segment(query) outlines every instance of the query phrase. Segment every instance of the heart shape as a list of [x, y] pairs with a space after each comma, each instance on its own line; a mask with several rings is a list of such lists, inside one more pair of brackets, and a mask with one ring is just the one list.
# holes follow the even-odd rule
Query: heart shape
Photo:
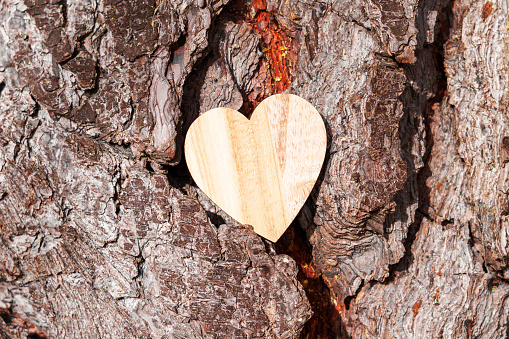
[[187, 133], [185, 143], [185, 156], [189, 170], [196, 183], [211, 200], [228, 214], [241, 223], [251, 225], [256, 233], [274, 242], [278, 240], [293, 220], [305, 202], [317, 179], [323, 163], [326, 151], [326, 132], [323, 120], [313, 105], [298, 96], [289, 94], [276, 94], [262, 101], [254, 111], [250, 120], [237, 111], [227, 108], [218, 108], [210, 110], [197, 118], [190, 127]]

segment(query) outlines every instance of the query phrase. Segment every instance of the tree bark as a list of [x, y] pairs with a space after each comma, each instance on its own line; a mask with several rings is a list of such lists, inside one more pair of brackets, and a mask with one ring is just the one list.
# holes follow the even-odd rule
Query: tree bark
[[[278, 0], [118, 0], [2, 0], [0, 8], [0, 336], [7, 338], [146, 338], [297, 338], [333, 337], [338, 338], [500, 338], [509, 336], [508, 183], [509, 137], [507, 132], [509, 10], [506, 1], [442, 0], [342, 0], [338, 1]], [[268, 95], [283, 92], [296, 94], [311, 102], [323, 116], [328, 131], [328, 150], [322, 173], [307, 203], [281, 240], [274, 244], [257, 236], [248, 225], [240, 225], [219, 209], [196, 187], [186, 168], [182, 152], [184, 135], [194, 118], [214, 107], [229, 107], [248, 115]]]

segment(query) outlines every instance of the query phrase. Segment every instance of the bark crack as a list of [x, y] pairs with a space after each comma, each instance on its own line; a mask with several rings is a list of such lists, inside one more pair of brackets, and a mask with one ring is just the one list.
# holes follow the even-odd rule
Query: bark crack
[[[438, 20], [440, 28], [436, 33], [435, 41], [430, 45], [424, 46], [424, 49], [430, 50], [434, 61], [436, 76], [436, 88], [434, 94], [430, 99], [426, 100], [424, 105], [421, 104], [421, 113], [424, 119], [425, 132], [426, 136], [425, 143], [425, 150], [422, 159], [424, 166], [415, 172], [415, 166], [410, 158], [403, 154], [403, 157], [409, 165], [409, 173], [408, 178], [411, 180], [416, 180], [418, 192], [418, 205], [414, 215], [414, 222], [409, 226], [406, 238], [403, 243], [405, 250], [403, 257], [396, 263], [389, 266], [389, 276], [382, 284], [387, 284], [394, 281], [396, 272], [405, 272], [410, 266], [413, 260], [412, 246], [420, 229], [423, 218], [435, 222], [434, 213], [430, 213], [429, 209], [431, 208], [429, 200], [430, 189], [426, 184], [426, 179], [432, 175], [429, 166], [431, 159], [431, 153], [434, 143], [431, 128], [432, 117], [434, 105], [442, 102], [445, 96], [447, 85], [447, 79], [445, 71], [444, 58], [444, 47], [450, 33], [450, 16], [452, 0], [444, 6]], [[420, 84], [423, 80], [415, 76], [423, 72], [415, 69], [421, 66], [419, 62], [419, 55], [423, 55], [424, 52], [419, 52], [422, 54], [417, 53], [417, 61], [412, 65], [401, 64], [394, 58], [395, 62], [405, 69], [407, 77], [407, 90], [414, 92], [414, 87], [418, 89], [422, 88]], [[419, 98], [420, 93], [412, 93], [412, 98]], [[425, 31], [418, 34], [423, 35]], [[406, 136], [410, 140], [411, 137]]]

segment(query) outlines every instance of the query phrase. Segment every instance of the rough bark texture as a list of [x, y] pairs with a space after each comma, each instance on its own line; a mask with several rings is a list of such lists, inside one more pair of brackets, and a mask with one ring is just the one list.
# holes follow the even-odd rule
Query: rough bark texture
[[[0, 10], [0, 337], [164, 338], [246, 337], [459, 338], [500, 338], [509, 336], [509, 264], [508, 107], [509, 53], [508, 6], [506, 1], [442, 0], [326, 0], [199, 0], [123, 1], [101, 0], [2, 0]], [[221, 212], [191, 181], [182, 158], [183, 137], [191, 122], [201, 113], [218, 106], [234, 108], [247, 115], [268, 95], [285, 91], [296, 94], [310, 101], [322, 114], [328, 130], [328, 153], [320, 179], [298, 218], [275, 247]]]

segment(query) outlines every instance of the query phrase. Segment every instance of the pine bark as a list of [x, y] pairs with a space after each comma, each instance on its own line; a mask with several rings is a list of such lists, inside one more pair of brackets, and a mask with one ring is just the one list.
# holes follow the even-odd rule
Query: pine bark
[[[2, 0], [0, 10], [0, 338], [318, 338], [503, 338], [509, 335], [508, 185], [509, 137], [507, 124], [509, 57], [508, 5], [506, 1], [442, 0], [288, 0], [76, 0]], [[249, 116], [258, 103], [270, 94], [290, 92], [310, 101], [325, 119], [328, 136], [327, 156], [320, 178], [298, 217], [278, 243], [273, 244], [257, 236], [248, 225], [240, 225], [218, 208], [193, 184], [182, 153], [185, 134], [194, 118], [214, 107], [229, 107]]]

